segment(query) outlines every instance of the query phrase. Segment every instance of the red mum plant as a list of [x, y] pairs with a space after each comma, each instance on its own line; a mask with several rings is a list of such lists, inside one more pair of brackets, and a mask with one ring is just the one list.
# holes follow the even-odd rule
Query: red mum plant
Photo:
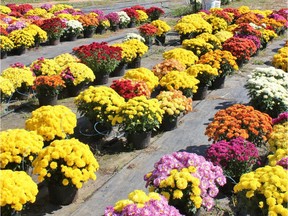
[[127, 13], [127, 14], [130, 18], [132, 22], [134, 22], [138, 20], [139, 19], [139, 15], [135, 9], [130, 8], [126, 8], [122, 10]]
[[66, 28], [66, 23], [59, 18], [51, 18], [49, 19], [45, 19], [40, 27], [45, 31], [46, 31], [49, 39], [58, 39], [62, 36], [64, 32], [64, 28]]
[[261, 38], [261, 31], [255, 29], [248, 23], [242, 23], [238, 25], [233, 31], [234, 34], [243, 35], [253, 35], [259, 37], [257, 38]]
[[240, 65], [246, 60], [250, 60], [251, 56], [256, 53], [257, 49], [256, 45], [255, 44], [252, 40], [245, 38], [231, 37], [233, 38], [230, 38], [223, 43], [223, 50], [226, 50], [232, 53], [232, 55], [236, 57], [237, 59], [236, 61], [238, 65]]
[[139, 27], [138, 29], [141, 36], [145, 38], [146, 37], [151, 37], [155, 36], [158, 30], [157, 27], [156, 27], [153, 25], [148, 23], [146, 24], [145, 24]]
[[29, 10], [33, 9], [33, 6], [30, 4], [7, 4], [6, 6], [10, 8], [11, 10], [11, 12], [17, 12], [23, 15], [29, 11]]
[[127, 100], [133, 98], [137, 96], [145, 96], [148, 98], [150, 97], [151, 93], [146, 83], [146, 82], [138, 80], [134, 80], [122, 78], [123, 79], [114, 80], [110, 87], [115, 90], [118, 94]]
[[238, 19], [241, 15], [241, 14], [237, 8], [224, 8], [223, 11], [233, 14], [234, 18], [234, 20]]
[[159, 19], [159, 17], [165, 13], [161, 8], [152, 6], [153, 7], [151, 7], [147, 9], [146, 8], [146, 12], [149, 17], [151, 21]]
[[231, 15], [227, 12], [223, 10], [213, 10], [212, 13], [213, 15], [219, 17], [219, 18], [223, 18], [227, 23], [232, 23], [233, 19], [233, 15]]
[[122, 59], [121, 55], [122, 49], [118, 47], [109, 46], [107, 42], [102, 42], [100, 43], [96, 42], [91, 43], [91, 44], [73, 48], [73, 52], [81, 61], [83, 63], [89, 67], [91, 68], [95, 75], [97, 73], [105, 74], [109, 74], [114, 70], [121, 60]]

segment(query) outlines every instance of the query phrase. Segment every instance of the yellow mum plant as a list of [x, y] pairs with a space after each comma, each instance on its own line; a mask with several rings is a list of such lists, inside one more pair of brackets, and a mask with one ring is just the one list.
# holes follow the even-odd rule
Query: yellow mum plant
[[175, 59], [171, 58], [172, 59], [166, 59], [158, 64], [157, 64], [152, 68], [152, 72], [159, 78], [159, 80], [165, 75], [171, 71], [175, 70], [180, 71], [184, 71], [186, 68], [186, 66], [179, 61]]
[[[272, 166], [280, 165], [278, 163], [284, 158], [288, 158], [288, 150], [287, 148], [285, 149], [277, 149], [275, 153], [273, 154], [268, 155], [267, 157], [269, 161], [269, 165]], [[286, 165], [287, 167], [287, 164]]]
[[199, 80], [185, 72], [173, 71], [172, 71], [163, 76], [159, 83], [164, 89], [169, 90], [179, 90], [183, 92], [183, 96], [184, 94], [186, 97], [190, 97], [194, 94], [192, 93], [196, 93], [198, 88], [197, 85], [199, 82]]
[[11, 13], [11, 9], [9, 7], [2, 5], [0, 5], [0, 12], [4, 14], [8, 14]]
[[160, 107], [165, 111], [164, 116], [167, 116], [170, 120], [174, 119], [179, 116], [179, 115], [184, 113], [185, 114], [191, 111], [192, 111], [192, 99], [184, 96], [181, 91], [177, 90], [173, 90], [171, 91], [161, 91], [161, 93], [156, 97], [160, 103]]
[[52, 14], [47, 12], [47, 10], [40, 8], [34, 8], [30, 10], [25, 13], [24, 16], [25, 17], [29, 18], [29, 16], [38, 16], [44, 18], [50, 18], [54, 15]]
[[222, 45], [220, 40], [213, 34], [207, 33], [203, 33], [199, 35], [195, 38], [201, 38], [205, 40], [205, 42], [209, 43], [209, 44], [213, 45], [213, 50], [220, 49], [222, 49]]
[[275, 31], [267, 29], [260, 28], [262, 29], [258, 30], [261, 32], [261, 43], [266, 43], [266, 44], [273, 39], [279, 36], [275, 33]]
[[75, 56], [69, 53], [65, 53], [61, 54], [53, 58], [58, 65], [63, 68], [63, 67], [65, 68], [67, 64], [72, 63], [80, 62], [80, 59], [79, 59]]
[[8, 79], [1, 76], [0, 77], [0, 85], [1, 99], [6, 99], [4, 98], [9, 97], [15, 92], [15, 88], [12, 82]]
[[192, 76], [193, 76], [200, 81], [199, 85], [202, 86], [209, 86], [213, 83], [211, 83], [218, 75], [218, 70], [215, 68], [214, 68], [208, 64], [197, 64], [190, 66], [185, 72]]
[[129, 39], [129, 40], [122, 42], [126, 45], [130, 47], [129, 48], [135, 53], [135, 58], [138, 57], [142, 57], [146, 52], [147, 54], [148, 48], [148, 46], [147, 46], [142, 42], [137, 39]]
[[36, 158], [35, 157], [43, 147], [44, 143], [43, 142], [43, 138], [34, 131], [28, 131], [24, 129], [8, 129], [8, 130], [0, 132], [0, 138], [1, 142], [0, 149], [0, 165], [1, 169], [10, 169], [16, 171], [26, 171], [32, 165], [32, 161]]
[[7, 36], [1, 35], [0, 36], [0, 47], [1, 51], [9, 51], [13, 49], [14, 48], [14, 44], [12, 40], [10, 40]]
[[118, 47], [119, 47], [123, 50], [121, 50], [121, 55], [122, 59], [121, 61], [125, 63], [129, 63], [130, 62], [137, 57], [137, 53], [133, 50], [129, 44], [123, 43], [116, 43], [111, 46]]
[[269, 148], [270, 151], [272, 152], [276, 152], [277, 149], [288, 149], [288, 122], [285, 122], [281, 124], [274, 124], [272, 132], [268, 140]]
[[222, 31], [219, 31], [215, 34], [213, 35], [215, 36], [219, 39], [221, 43], [223, 43], [228, 39], [232, 37], [233, 37], [233, 33], [230, 31], [220, 30]]
[[147, 21], [149, 17], [148, 16], [146, 12], [142, 10], [136, 10], [137, 14], [138, 12], [138, 17], [137, 21], [141, 23], [143, 23]]
[[171, 28], [165, 21], [159, 20], [155, 20], [150, 23], [157, 28], [157, 30], [156, 35], [159, 36], [166, 34], [167, 32], [171, 30]]
[[192, 15], [187, 15], [182, 17], [173, 28], [180, 34], [188, 34], [192, 33], [197, 35], [203, 33], [207, 32], [208, 33], [212, 33], [212, 26], [199, 14], [190, 14]]
[[276, 68], [278, 68], [284, 70], [286, 72], [288, 72], [288, 47], [283, 47], [278, 50], [277, 54], [274, 55], [272, 61], [272, 65]]
[[234, 57], [231, 53], [231, 52], [223, 50], [213, 50], [215, 51], [210, 51], [200, 57], [199, 61], [196, 63], [203, 64], [208, 64], [217, 69], [218, 71], [219, 76], [224, 76], [232, 74], [234, 71], [239, 69], [237, 64], [236, 61], [236, 57]]
[[237, 195], [238, 204], [237, 207], [242, 210], [244, 214], [257, 215], [261, 214], [262, 215], [287, 215], [288, 213], [287, 205], [288, 201], [288, 183], [287, 185], [288, 177], [288, 170], [286, 170], [281, 166], [277, 166], [273, 167], [269, 166], [265, 166], [257, 169], [255, 171], [248, 173], [242, 175], [239, 183], [234, 186], [234, 191]]
[[54, 14], [56, 12], [61, 11], [65, 9], [73, 9], [73, 6], [66, 4], [56, 4], [52, 6], [49, 10], [49, 12]]
[[162, 121], [162, 116], [165, 112], [161, 109], [159, 101], [156, 99], [148, 99], [144, 96], [138, 96], [130, 99], [120, 107], [112, 122], [113, 125], [119, 124], [122, 129], [129, 134], [139, 133], [143, 132], [147, 132], [155, 130], [159, 127]]
[[198, 56], [193, 53], [192, 51], [184, 49], [185, 48], [174, 48], [174, 49], [166, 51], [162, 54], [164, 59], [169, 59], [173, 58], [177, 60], [183, 64], [187, 67], [188, 67], [194, 64], [199, 60]]
[[61, 76], [62, 78], [65, 82], [66, 86], [72, 85], [76, 86], [80, 84], [81, 83], [86, 83], [94, 81], [96, 77], [95, 76], [93, 72], [89, 67], [82, 63], [72, 62], [66, 64], [66, 68], [61, 72]]
[[214, 46], [211, 44], [205, 41], [204, 39], [200, 38], [193, 38], [191, 39], [187, 39], [182, 42], [182, 44], [183, 48], [184, 48], [191, 51], [197, 56], [199, 57], [208, 52], [212, 50], [213, 50]]
[[45, 148], [40, 151], [37, 157], [33, 162], [33, 174], [38, 174], [38, 182], [46, 181], [50, 184], [58, 185], [71, 186], [78, 188], [78, 189], [82, 187], [84, 182], [85, 184], [89, 179], [96, 180], [95, 172], [99, 169], [99, 165], [88, 145], [83, 143], [73, 137], [72, 139], [58, 140], [53, 141], [49, 146]]
[[34, 24], [31, 24], [26, 27], [23, 29], [29, 31], [32, 35], [34, 37], [34, 41], [37, 42], [43, 43], [44, 42], [48, 39], [47, 33], [38, 26]]
[[68, 108], [62, 105], [58, 105], [54, 106], [43, 106], [33, 111], [31, 117], [26, 120], [25, 125], [25, 129], [31, 131], [36, 131], [37, 134], [41, 135], [44, 139], [44, 141], [50, 141], [56, 139], [65, 139], [69, 135], [74, 134], [74, 128], [76, 127], [77, 119], [76, 115]]
[[23, 68], [19, 67], [13, 67], [11, 66], [4, 70], [3, 70], [1, 75], [2, 77], [7, 79], [10, 80], [13, 85], [15, 89], [27, 90], [27, 88], [32, 86], [35, 79], [35, 77], [31, 71], [29, 67], [24, 66]]
[[89, 88], [81, 92], [75, 99], [75, 103], [78, 111], [82, 115], [88, 118], [93, 124], [96, 122], [101, 123], [105, 125], [111, 126], [113, 120], [120, 106], [125, 103], [124, 98], [119, 95], [116, 91], [109, 87], [105, 86], [90, 86]]
[[33, 180], [25, 171], [0, 170], [0, 197], [1, 215], [15, 215], [16, 212], [19, 212], [24, 209], [26, 204], [30, 203], [34, 203], [36, 200], [36, 196], [38, 193], [38, 189], [37, 185]]
[[51, 76], [52, 75], [60, 74], [62, 70], [62, 67], [53, 59], [47, 59], [43, 57], [41, 57], [31, 63], [30, 67], [32, 71], [33, 71], [36, 76], [45, 75]]
[[226, 30], [228, 26], [228, 25], [225, 19], [212, 15], [208, 15], [210, 16], [205, 17], [205, 20], [209, 23], [211, 24], [212, 28], [212, 33], [214, 34], [222, 30]]
[[14, 48], [18, 48], [23, 47], [28, 48], [33, 46], [35, 42], [34, 43], [34, 38], [31, 32], [26, 30], [22, 30], [22, 29], [20, 30], [15, 30], [11, 32], [8, 36], [8, 37], [14, 44]]
[[142, 67], [141, 68], [131, 69], [126, 72], [124, 76], [124, 78], [129, 79], [136, 80], [145, 81], [150, 91], [152, 92], [153, 90], [159, 83], [158, 77], [154, 75], [154, 73], [150, 70], [146, 68]]

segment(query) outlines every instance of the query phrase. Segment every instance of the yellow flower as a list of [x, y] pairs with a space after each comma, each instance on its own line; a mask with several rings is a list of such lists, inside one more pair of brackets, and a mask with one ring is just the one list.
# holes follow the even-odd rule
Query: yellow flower
[[24, 47], [28, 48], [33, 46], [34, 44], [34, 39], [33, 35], [29, 31], [22, 29], [20, 30], [15, 30], [11, 32], [8, 36], [8, 37], [14, 44], [14, 46], [15, 48]]
[[173, 199], [181, 199], [183, 196], [183, 192], [180, 190], [174, 190], [173, 195]]
[[9, 39], [9, 37], [2, 35], [0, 35], [0, 47], [1, 51], [9, 51], [13, 49], [14, 48], [14, 44], [12, 40]]
[[[46, 179], [53, 182], [58, 181], [64, 185], [72, 184], [76, 186], [77, 188], [81, 188], [83, 183], [91, 179], [96, 180], [95, 172], [99, 169], [99, 165], [88, 145], [85, 144], [74, 138], [70, 139], [60, 140], [53, 141], [49, 146], [41, 150], [36, 158], [33, 162], [33, 174], [38, 174], [40, 178], [37, 179], [41, 182]], [[59, 158], [55, 160], [52, 155], [58, 152]], [[85, 162], [79, 164], [80, 160], [85, 160]]]
[[171, 28], [165, 21], [159, 20], [155, 20], [151, 22], [152, 25], [156, 27], [157, 27], [157, 33], [155, 33], [159, 36], [160, 36], [167, 33], [167, 32], [171, 30]]
[[30, 132], [23, 129], [8, 129], [8, 130], [0, 132], [0, 138], [1, 142], [0, 149], [0, 166], [3, 170], [7, 165], [10, 169], [17, 170], [22, 170], [26, 167], [31, 165], [31, 161], [29, 158], [37, 155], [42, 148], [44, 144], [43, 142], [43, 138], [35, 132], [31, 131]]
[[1, 76], [0, 77], [0, 90], [3, 97], [3, 98], [11, 96], [15, 91], [15, 86], [14, 88], [13, 82], [8, 79]]
[[27, 203], [34, 203], [36, 199], [36, 195], [38, 194], [38, 189], [37, 185], [27, 173], [23, 171], [1, 170], [0, 171], [0, 204], [1, 208], [10, 207], [16, 211], [21, 211], [23, 207]]
[[77, 119], [75, 114], [68, 108], [62, 105], [57, 105], [55, 106], [43, 106], [33, 111], [31, 117], [26, 120], [25, 124], [25, 128], [28, 130], [37, 132], [37, 134], [41, 135], [44, 139], [46, 141], [54, 140], [56, 138], [64, 139], [69, 134], [73, 134], [76, 126]]
[[166, 51], [162, 54], [164, 59], [170, 59], [172, 58], [177, 60], [188, 67], [196, 63], [199, 59], [192, 51], [184, 49], [185, 48], [174, 48], [174, 49]]

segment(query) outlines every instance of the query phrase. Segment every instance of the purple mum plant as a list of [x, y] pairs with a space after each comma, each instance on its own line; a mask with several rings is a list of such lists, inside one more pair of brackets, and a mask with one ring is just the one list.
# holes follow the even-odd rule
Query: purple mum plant
[[223, 171], [225, 175], [232, 178], [237, 182], [238, 182], [241, 175], [248, 172], [252, 171], [253, 166], [257, 163], [259, 159], [258, 150], [254, 144], [248, 141], [241, 137], [237, 137], [229, 141], [224, 140], [214, 143], [207, 149], [206, 154], [206, 159], [210, 161], [215, 165], [222, 167]]
[[[188, 173], [193, 177], [199, 178], [199, 183], [201, 201], [201, 205], [209, 210], [215, 205], [214, 199], [217, 195], [219, 191], [218, 186], [222, 186], [226, 183], [226, 179], [220, 166], [215, 165], [211, 162], [207, 161], [203, 156], [198, 155], [194, 153], [182, 152], [174, 152], [174, 153], [163, 156], [159, 161], [154, 164], [154, 170], [144, 176], [144, 181], [145, 179], [147, 188], [149, 185], [149, 189], [156, 191], [160, 189], [163, 182], [171, 176], [176, 170], [180, 172], [186, 169], [191, 170], [195, 170]], [[188, 205], [188, 202], [185, 204]]]
[[234, 34], [234, 37], [243, 38], [249, 39], [253, 41], [257, 48], [258, 49], [260, 49], [261, 45], [261, 41], [260, 40], [257, 36], [253, 35], [236, 34], [235, 36]]
[[120, 18], [118, 14], [119, 13], [113, 12], [110, 13], [105, 16], [108, 20], [109, 20], [112, 25], [116, 25], [120, 23]]
[[277, 118], [272, 119], [272, 121], [273, 125], [277, 124], [281, 124], [288, 121], [288, 112], [282, 112], [284, 113], [280, 113]]

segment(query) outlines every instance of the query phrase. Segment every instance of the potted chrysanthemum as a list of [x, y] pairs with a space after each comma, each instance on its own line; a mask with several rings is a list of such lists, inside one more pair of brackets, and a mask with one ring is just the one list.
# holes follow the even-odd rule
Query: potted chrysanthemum
[[42, 25], [41, 23], [40, 28], [47, 32], [47, 34], [50, 46], [51, 45], [55, 45], [59, 44], [60, 40], [60, 38], [63, 34], [66, 27], [66, 23], [64, 21], [57, 17], [51, 17], [53, 18], [44, 19]]
[[0, 199], [1, 213], [2, 216], [7, 216], [20, 214], [20, 212], [26, 208], [27, 204], [35, 202], [38, 191], [37, 184], [33, 180], [26, 172], [22, 171], [14, 171], [7, 169], [9, 170], [0, 170], [0, 193], [1, 201]]
[[145, 44], [149, 47], [151, 47], [153, 42], [154, 37], [156, 36], [158, 28], [153, 25], [148, 23], [147, 23], [145, 24], [144, 24], [139, 27], [138, 26], [138, 30], [140, 34], [145, 40]]
[[164, 112], [160, 107], [160, 102], [156, 99], [148, 99], [144, 96], [138, 96], [128, 100], [127, 102], [122, 104], [116, 112], [116, 114], [111, 124], [119, 124], [120, 129], [121, 129], [125, 132], [127, 136], [127, 140], [129, 144], [132, 144], [132, 148], [141, 149], [148, 147], [150, 140], [152, 131], [158, 129], [162, 121], [162, 116]]
[[31, 131], [35, 131], [44, 138], [44, 141], [51, 141], [57, 139], [63, 139], [67, 138], [74, 133], [74, 128], [76, 127], [77, 119], [75, 114], [68, 108], [62, 105], [57, 105], [55, 106], [43, 106], [33, 111], [31, 116], [25, 122], [25, 129]]
[[185, 49], [192, 51], [196, 56], [200, 57], [206, 53], [212, 50], [213, 50], [214, 46], [211, 44], [207, 42], [202, 38], [196, 37], [198, 38], [186, 39], [182, 42], [182, 47]]
[[157, 95], [156, 99], [158, 99], [160, 103], [160, 107], [164, 110], [164, 113], [162, 123], [160, 129], [164, 131], [174, 130], [177, 126], [178, 118], [181, 114], [185, 114], [191, 111], [192, 111], [192, 99], [184, 96], [181, 91], [177, 90], [173, 90], [171, 91], [161, 91], [159, 95]]
[[162, 9], [158, 7], [153, 6], [151, 7], [147, 9], [146, 8], [146, 12], [149, 17], [150, 21], [158, 20], [159, 19], [161, 15], [165, 14], [165, 13]]
[[95, 76], [93, 72], [89, 67], [82, 63], [74, 62], [69, 62], [71, 63], [67, 63], [65, 68], [60, 74], [65, 83], [66, 88], [68, 91], [69, 96], [74, 97], [78, 95], [84, 88], [89, 82], [93, 82], [95, 78]]
[[83, 34], [84, 38], [91, 38], [93, 35], [96, 29], [99, 24], [99, 20], [98, 20], [97, 16], [92, 13], [88, 13], [90, 14], [83, 14], [79, 16], [78, 21], [80, 21], [82, 23], [83, 29]]
[[115, 13], [118, 13], [120, 19], [119, 26], [120, 29], [126, 28], [130, 22], [131, 19], [130, 18], [125, 11], [120, 11]]
[[153, 65], [152, 71], [159, 79], [159, 80], [165, 75], [171, 71], [175, 70], [179, 71], [183, 71], [187, 68], [186, 67], [184, 64], [177, 60], [173, 58], [169, 59], [166, 59], [159, 63], [154, 66]]
[[13, 32], [9, 33], [8, 38], [14, 43], [14, 47], [13, 50], [14, 50], [13, 54], [17, 55], [21, 55], [25, 53], [26, 48], [29, 48], [33, 46], [34, 44], [34, 38], [30, 31], [19, 29], [20, 30], [11, 31]]
[[199, 80], [185, 72], [173, 71], [171, 71], [161, 78], [160, 83], [159, 81], [160, 86], [167, 90], [178, 90], [182, 91], [183, 95], [184, 95], [187, 97], [192, 97], [193, 93], [196, 93], [198, 88], [197, 86], [199, 82]]
[[219, 110], [214, 116], [213, 120], [207, 127], [205, 133], [209, 138], [209, 140], [213, 140], [214, 143], [221, 140], [225, 140], [227, 141], [240, 136], [258, 146], [263, 146], [267, 141], [272, 130], [272, 118], [267, 114], [254, 109], [252, 106], [248, 106], [241, 104], [235, 104], [225, 109]]
[[218, 70], [215, 68], [214, 68], [208, 64], [197, 64], [190, 66], [185, 72], [193, 76], [200, 81], [197, 91], [193, 96], [193, 100], [201, 100], [206, 98], [208, 87], [212, 85], [212, 81], [218, 76]]
[[149, 190], [159, 193], [167, 198], [169, 204], [177, 208], [181, 214], [188, 215], [194, 214], [202, 206], [208, 210], [212, 209], [215, 204], [214, 198], [216, 197], [219, 191], [217, 187], [222, 186], [227, 182], [221, 167], [214, 165], [203, 157], [194, 153], [182, 152], [174, 152], [171, 154], [165, 155], [158, 161], [154, 165], [154, 169], [145, 175], [144, 179], [146, 182], [146, 187], [149, 187]]
[[109, 20], [110, 24], [110, 29], [113, 31], [117, 31], [119, 29], [120, 17], [117, 12], [111, 12], [106, 15], [104, 16]]
[[35, 77], [31, 71], [30, 68], [25, 66], [21, 64], [14, 64], [7, 68], [8, 69], [3, 70], [1, 76], [6, 79], [10, 80], [16, 92], [14, 95], [14, 97], [20, 100], [23, 99], [27, 99], [31, 91], [31, 88], [35, 79]]
[[155, 20], [151, 22], [151, 25], [154, 25], [157, 29], [156, 35], [155, 37], [155, 41], [156, 45], [163, 45], [165, 44], [166, 36], [167, 32], [171, 30], [171, 28], [165, 21], [159, 20]]
[[75, 98], [75, 102], [77, 109], [81, 116], [86, 117], [91, 123], [94, 127], [95, 130], [98, 134], [100, 138], [106, 135], [110, 132], [113, 125], [113, 119], [115, 116], [117, 111], [121, 105], [125, 102], [124, 98], [119, 95], [116, 91], [109, 87], [105, 86], [90, 86], [89, 88], [83, 91]]
[[28, 131], [24, 129], [8, 129], [0, 132], [0, 138], [2, 143], [0, 147], [0, 165], [1, 169], [10, 169], [16, 171], [28, 171], [32, 164], [32, 162], [35, 158], [44, 145], [42, 136], [37, 134], [35, 131]]
[[66, 26], [64, 29], [64, 32], [62, 37], [67, 40], [70, 41], [75, 41], [79, 35], [83, 32], [84, 29], [82, 23], [80, 21], [76, 20], [69, 20], [65, 22]]
[[1, 76], [0, 77], [0, 87], [1, 101], [4, 102], [10, 102], [8, 101], [12, 98], [11, 97], [15, 91], [15, 88], [12, 82], [8, 79]]
[[60, 74], [62, 70], [62, 68], [55, 59], [49, 59], [42, 57], [39, 58], [31, 63], [30, 66], [31, 71], [37, 76], [44, 75], [53, 75]]
[[53, 141], [49, 146], [41, 150], [36, 158], [33, 162], [33, 174], [38, 175], [38, 182], [46, 181], [48, 185], [49, 201], [54, 204], [67, 205], [73, 202], [78, 189], [82, 188], [83, 183], [87, 182], [89, 179], [96, 180], [95, 172], [99, 169], [99, 165], [88, 145], [83, 143], [73, 137], [72, 139], [58, 140]]
[[9, 39], [9, 37], [2, 35], [0, 35], [0, 49], [1, 59], [7, 58], [7, 52], [10, 51], [14, 48], [14, 44], [12, 40]]
[[183, 64], [187, 67], [188, 67], [194, 64], [199, 60], [198, 56], [193, 53], [192, 51], [184, 49], [185, 48], [176, 48], [163, 52], [163, 54], [162, 54], [164, 59], [170, 59], [172, 58], [177, 60]]
[[109, 74], [114, 70], [121, 60], [121, 48], [108, 45], [108, 43], [104, 42], [99, 43], [95, 42], [91, 43], [91, 44], [73, 48], [73, 54], [75, 54], [81, 61], [83, 63], [89, 67], [94, 73], [96, 77], [95, 84], [104, 84], [108, 82]]

